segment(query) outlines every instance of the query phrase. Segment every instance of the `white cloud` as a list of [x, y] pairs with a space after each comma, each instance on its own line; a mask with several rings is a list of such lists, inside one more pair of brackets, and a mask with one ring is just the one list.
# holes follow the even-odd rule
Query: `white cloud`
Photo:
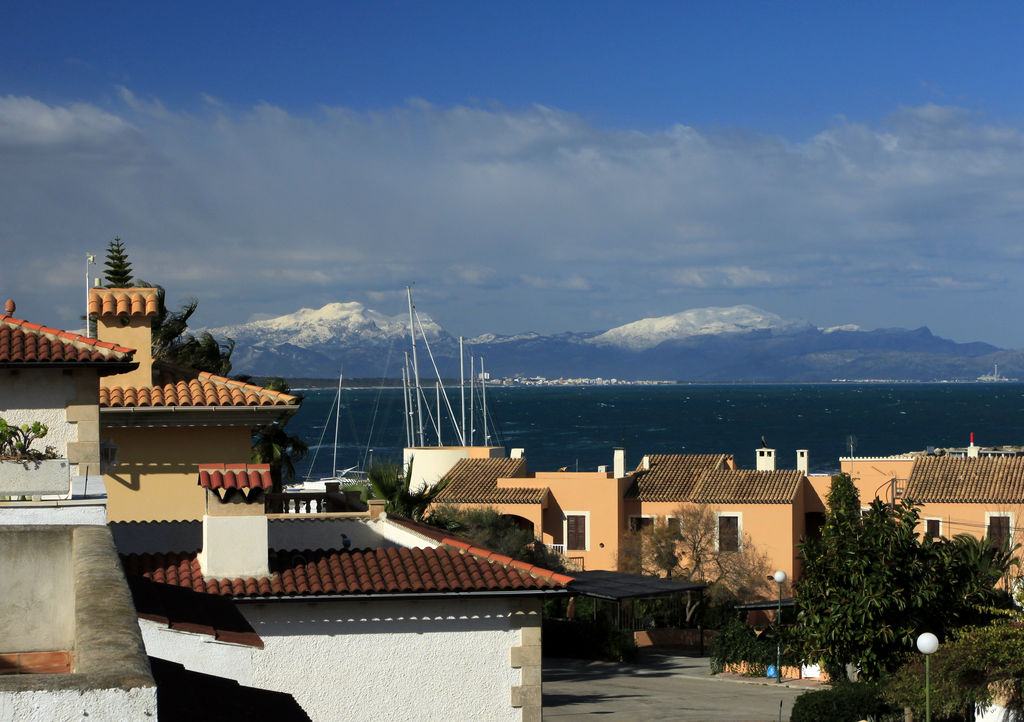
[[[918, 262], [926, 272], [910, 274], [914, 287], [935, 298], [928, 306], [954, 322], [959, 312], [942, 292], [1016, 293], [1002, 279], [1021, 275], [1020, 209], [1024, 191], [1024, 136], [1018, 126], [990, 121], [968, 110], [936, 106], [900, 108], [879, 128], [842, 120], [797, 144], [768, 135], [709, 132], [681, 124], [655, 132], [605, 130], [558, 108], [442, 107], [417, 98], [400, 107], [367, 113], [327, 106], [304, 116], [268, 103], [242, 110], [205, 95], [195, 111], [181, 112], [122, 88], [122, 106], [49, 105], [33, 98], [0, 98], [0, 245], [42, 260], [53, 286], [68, 288], [63, 299], [20, 277], [3, 279], [10, 292], [38, 300], [41, 319], [50, 323], [55, 301], [75, 307], [81, 254], [101, 251], [115, 234], [125, 239], [139, 277], [165, 284], [173, 297], [198, 296], [202, 321], [214, 326], [281, 309], [279, 298], [297, 306], [362, 298], [399, 307], [403, 285], [413, 282], [435, 316], [462, 332], [574, 329], [604, 304], [617, 323], [703, 305], [745, 303], [830, 323], [784, 304], [812, 308], [834, 303], [833, 284], [842, 281], [846, 298], [862, 289], [863, 307], [897, 312], [896, 295], [910, 283], [906, 269]], [[999, 276], [987, 272], [993, 258], [1002, 264]], [[523, 295], [522, 284], [545, 293]], [[862, 321], [846, 312], [838, 321]]]

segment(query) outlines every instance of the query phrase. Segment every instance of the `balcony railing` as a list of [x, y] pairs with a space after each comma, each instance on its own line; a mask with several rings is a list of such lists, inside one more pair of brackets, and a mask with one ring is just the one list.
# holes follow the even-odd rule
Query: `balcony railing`
[[571, 571], [585, 571], [585, 561], [583, 556], [571, 556], [566, 554], [565, 544], [546, 544], [547, 548], [556, 554], [565, 568]]
[[266, 493], [265, 509], [268, 514], [317, 514], [343, 512], [357, 512], [366, 510], [366, 506], [360, 502], [358, 492], [306, 492]]

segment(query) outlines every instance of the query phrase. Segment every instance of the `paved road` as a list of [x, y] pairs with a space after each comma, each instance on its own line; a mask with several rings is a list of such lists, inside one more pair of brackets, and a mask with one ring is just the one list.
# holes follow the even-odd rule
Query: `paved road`
[[543, 682], [544, 716], [546, 720], [560, 720], [600, 714], [607, 719], [714, 720], [778, 720], [781, 712], [782, 719], [787, 721], [795, 698], [808, 689], [749, 680], [724, 679], [710, 676], [707, 657], [691, 657], [656, 651], [644, 651], [637, 665], [625, 665], [577, 660], [545, 660]]

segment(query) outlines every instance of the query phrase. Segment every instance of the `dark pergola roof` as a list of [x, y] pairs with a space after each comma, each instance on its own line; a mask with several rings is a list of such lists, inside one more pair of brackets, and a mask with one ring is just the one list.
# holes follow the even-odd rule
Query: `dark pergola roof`
[[628, 599], [661, 596], [677, 593], [705, 589], [707, 584], [680, 582], [658, 578], [612, 571], [594, 570], [596, 571], [570, 572], [574, 577], [573, 581], [566, 585], [570, 592], [590, 597], [618, 601]]
[[[742, 611], [771, 610], [777, 610], [780, 605], [779, 599], [774, 600], [750, 603], [736, 606], [736, 609]], [[788, 608], [795, 606], [795, 597], [781, 599], [781, 607]]]

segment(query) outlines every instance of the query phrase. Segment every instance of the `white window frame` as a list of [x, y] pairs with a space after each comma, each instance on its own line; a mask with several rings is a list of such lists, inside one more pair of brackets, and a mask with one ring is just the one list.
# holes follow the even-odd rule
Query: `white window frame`
[[724, 511], [715, 511], [715, 525], [714, 529], [715, 537], [715, 550], [721, 552], [719, 536], [719, 518], [724, 516], [737, 518], [737, 552], [743, 552], [743, 516], [742, 512]]
[[[925, 522], [924, 527], [924, 536], [928, 536], [927, 526], [927, 522], [932, 521], [937, 521], [939, 524], [939, 537], [943, 536], [943, 519], [940, 517], [924, 517], [923, 520]], [[986, 529], [987, 531], [987, 524]]]
[[1014, 546], [1016, 534], [1014, 513], [1009, 511], [999, 511], [995, 512], [985, 512], [985, 535], [988, 536], [990, 525], [990, 519], [994, 517], [1005, 517], [1009, 519], [1008, 530], [1008, 544], [1010, 549]]
[[[586, 551], [589, 552], [591, 547], [591, 520], [589, 511], [563, 511], [563, 546], [566, 556], [572, 552]], [[585, 549], [568, 549], [568, 535], [567, 520], [569, 516], [581, 516], [585, 517]]]

